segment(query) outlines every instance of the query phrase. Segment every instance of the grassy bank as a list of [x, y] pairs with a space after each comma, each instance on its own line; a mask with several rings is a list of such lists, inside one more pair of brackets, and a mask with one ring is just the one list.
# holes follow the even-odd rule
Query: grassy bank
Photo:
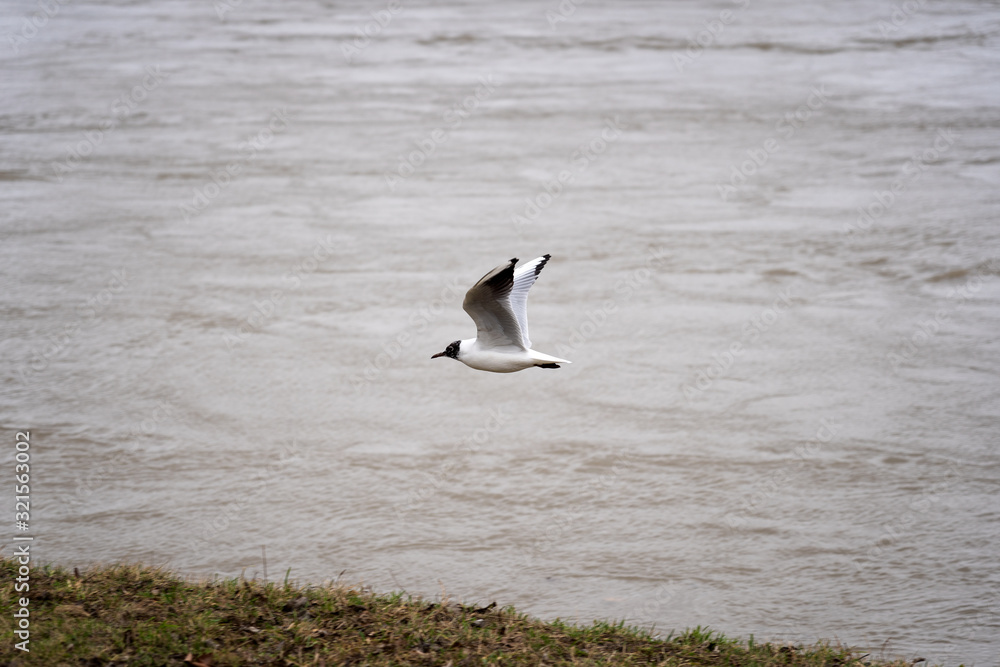
[[[49, 567], [37, 568], [30, 573], [30, 593], [14, 593], [17, 564], [11, 559], [1, 559], [2, 585], [0, 592], [0, 665], [203, 665], [453, 665], [682, 665], [778, 667], [862, 667], [873, 664], [870, 658], [842, 648], [826, 646], [799, 647], [735, 642], [707, 631], [690, 630], [672, 639], [654, 639], [647, 633], [618, 624], [598, 623], [584, 627], [532, 619], [509, 608], [468, 606], [424, 601], [397, 594], [379, 595], [345, 586], [293, 586], [236, 579], [193, 583], [159, 569], [136, 566], [109, 566], [80, 571]], [[30, 597], [30, 654], [15, 649], [13, 614], [20, 597]]]

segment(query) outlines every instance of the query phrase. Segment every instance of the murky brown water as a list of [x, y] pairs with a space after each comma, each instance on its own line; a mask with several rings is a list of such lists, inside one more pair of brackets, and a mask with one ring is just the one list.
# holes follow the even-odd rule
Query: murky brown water
[[[64, 564], [136, 558], [193, 574], [260, 574], [266, 544], [269, 576], [318, 581], [343, 575], [381, 588], [512, 604], [544, 617], [625, 619], [667, 630], [702, 624], [733, 635], [804, 641], [826, 638], [953, 664], [1000, 665], [1000, 454], [1000, 279], [997, 184], [1000, 180], [1000, 10], [986, 3], [910, 4], [898, 16], [890, 3], [562, 3], [289, 3], [59, 3], [48, 18], [35, 3], [14, 3], [2, 26], [0, 131], [2, 420], [5, 434], [31, 428], [35, 464], [33, 522], [39, 557]], [[537, 349], [573, 360], [565, 369], [494, 376], [429, 356], [475, 331], [460, 306], [465, 288], [498, 262], [554, 255], [531, 294], [531, 333]]]

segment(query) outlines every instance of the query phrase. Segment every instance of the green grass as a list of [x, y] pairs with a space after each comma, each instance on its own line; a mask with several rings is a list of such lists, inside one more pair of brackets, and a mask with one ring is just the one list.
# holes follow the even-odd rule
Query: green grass
[[452, 665], [644, 665], [744, 667], [909, 667], [910, 662], [876, 662], [847, 648], [823, 644], [808, 647], [736, 641], [700, 627], [666, 639], [654, 638], [649, 632], [606, 621], [578, 627], [561, 621], [543, 622], [507, 608], [429, 602], [397, 593], [382, 595], [344, 585], [302, 586], [237, 579], [192, 583], [161, 569], [132, 565], [102, 566], [79, 572], [48, 566], [32, 570], [30, 583], [31, 653], [15, 650], [13, 611], [20, 593], [14, 593], [15, 561], [0, 558], [0, 665], [88, 666], [109, 665], [149, 666], [172, 665]]

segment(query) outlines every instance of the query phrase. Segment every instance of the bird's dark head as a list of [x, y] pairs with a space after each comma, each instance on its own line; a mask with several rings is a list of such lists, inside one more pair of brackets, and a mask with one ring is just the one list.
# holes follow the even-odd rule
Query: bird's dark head
[[454, 341], [442, 352], [432, 355], [431, 359], [444, 356], [457, 360], [461, 341]]

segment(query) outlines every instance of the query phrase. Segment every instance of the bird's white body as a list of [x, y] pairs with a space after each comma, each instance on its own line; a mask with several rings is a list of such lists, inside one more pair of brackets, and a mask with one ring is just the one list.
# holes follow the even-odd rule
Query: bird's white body
[[442, 352], [431, 357], [447, 356], [478, 370], [502, 373], [514, 372], [533, 367], [558, 368], [558, 364], [572, 362], [532, 350], [528, 335], [527, 314], [527, 294], [550, 257], [545, 255], [514, 269], [518, 260], [514, 258], [495, 268], [476, 283], [467, 293], [462, 306], [477, 325], [477, 338], [454, 341]]
[[544, 364], [561, 363], [572, 363], [565, 360], [535, 351], [530, 349], [526, 350], [516, 346], [494, 347], [484, 347], [478, 344], [478, 339], [461, 340], [457, 359], [473, 369], [502, 373], [506, 373], [518, 371]]

